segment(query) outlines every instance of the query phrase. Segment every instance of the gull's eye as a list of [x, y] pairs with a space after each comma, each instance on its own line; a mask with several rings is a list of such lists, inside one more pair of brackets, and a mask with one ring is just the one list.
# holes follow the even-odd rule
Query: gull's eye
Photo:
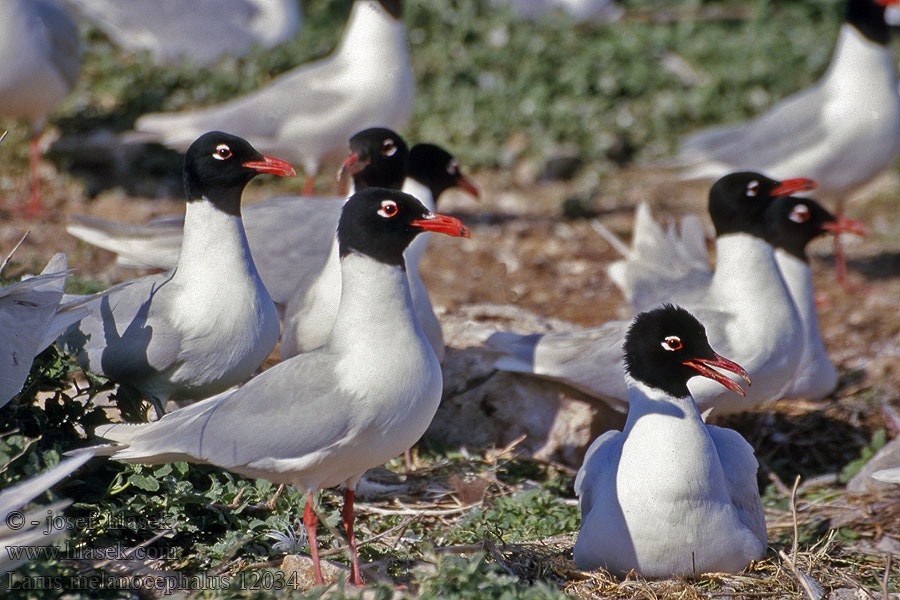
[[459, 176], [459, 164], [457, 160], [453, 158], [448, 164], [446, 168], [447, 173], [453, 176]]
[[386, 156], [392, 156], [397, 152], [397, 147], [393, 140], [389, 139], [383, 142], [382, 147], [382, 153]]
[[678, 336], [667, 336], [661, 344], [664, 349], [668, 351], [675, 351], [680, 350], [683, 346], [682, 342]]
[[789, 219], [794, 222], [800, 224], [807, 222], [811, 218], [811, 213], [807, 205], [803, 204], [796, 204], [789, 215]]
[[385, 200], [381, 202], [381, 207], [376, 213], [385, 218], [392, 218], [396, 216], [399, 211], [398, 205], [394, 201], [390, 200]]
[[226, 160], [232, 156], [232, 152], [229, 146], [223, 143], [218, 145], [215, 151], [212, 156], [218, 160]]
[[747, 184], [747, 188], [746, 195], [750, 197], [755, 197], [758, 195], [759, 187], [759, 182], [756, 180], [752, 180]]

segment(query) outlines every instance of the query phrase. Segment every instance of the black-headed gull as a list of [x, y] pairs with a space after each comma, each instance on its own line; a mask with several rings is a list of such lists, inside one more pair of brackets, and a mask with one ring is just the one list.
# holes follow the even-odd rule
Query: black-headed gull
[[26, 212], [30, 217], [40, 213], [39, 167], [40, 159], [39, 134], [48, 116], [68, 94], [79, 76], [81, 57], [80, 43], [77, 28], [64, 9], [52, 0], [3, 0], [0, 4], [0, 115], [30, 120], [33, 129], [30, 145], [31, 189]]
[[[305, 290], [321, 270], [329, 251], [345, 197], [314, 197], [293, 195], [271, 198], [242, 207], [242, 218], [252, 256], [261, 278], [273, 300], [282, 308], [290, 301], [297, 289]], [[79, 239], [118, 254], [117, 262], [124, 266], [147, 267], [169, 270], [175, 267], [181, 250], [184, 216], [178, 215], [153, 219], [142, 225], [123, 224], [98, 218], [76, 217], [67, 225], [67, 231]], [[360, 190], [368, 187], [399, 188], [408, 172], [409, 151], [403, 138], [389, 129], [370, 128], [353, 134], [349, 141], [350, 160], [361, 155], [366, 158], [354, 162], [352, 178], [354, 188]]]
[[[682, 290], [675, 285], [652, 286], [665, 292], [662, 297], [647, 297], [640, 302], [641, 309], [669, 301], [681, 303], [705, 323], [711, 342], [743, 365], [757, 383], [742, 398], [726, 392], [711, 382], [699, 380], [692, 383], [692, 395], [703, 412], [714, 406], [718, 413], [736, 412], [783, 396], [798, 369], [804, 342], [803, 324], [775, 261], [774, 248], [765, 240], [766, 228], [764, 214], [773, 197], [813, 187], [811, 182], [802, 178], [777, 182], [755, 172], [729, 174], [713, 184], [709, 196], [709, 211], [716, 230], [716, 267], [705, 286], [690, 285]], [[494, 365], [501, 370], [527, 373], [564, 382], [623, 411], [627, 406], [620, 347], [628, 325], [626, 321], [611, 321], [599, 327], [578, 331], [526, 336], [497, 332], [488, 339], [488, 345], [504, 354]], [[645, 245], [637, 244], [634, 256], [626, 258], [627, 265], [636, 269], [652, 269], [661, 278], [666, 272], [638, 258]], [[639, 288], [635, 282], [629, 289]]]
[[811, 87], [786, 98], [761, 115], [747, 122], [717, 127], [689, 135], [682, 140], [678, 154], [680, 163], [686, 166], [685, 176], [691, 178], [716, 178], [732, 171], [753, 169], [779, 179], [799, 173], [816, 181], [821, 194], [838, 202], [894, 162], [900, 152], [900, 99], [895, 65], [888, 44], [888, 28], [884, 21], [885, 5], [897, 4], [897, 0], [848, 0], [846, 22], [842, 27], [830, 65], [820, 80]]
[[364, 471], [390, 460], [417, 441], [432, 420], [442, 394], [442, 377], [439, 363], [414, 315], [402, 252], [420, 231], [433, 231], [468, 238], [468, 231], [458, 219], [432, 213], [413, 197], [398, 191], [370, 188], [353, 195], [343, 208], [338, 233], [341, 248], [342, 292], [338, 319], [324, 347], [279, 363], [237, 389], [175, 411], [152, 423], [141, 425], [120, 424], [97, 428], [97, 435], [118, 442], [108, 451], [117, 459], [150, 464], [182, 460], [214, 464], [243, 475], [299, 486], [308, 492], [304, 519], [315, 565], [316, 582], [322, 583], [316, 540], [316, 518], [312, 509], [314, 492], [322, 488], [345, 484], [344, 523], [350, 547], [352, 584], [361, 584], [353, 527], [354, 489]]
[[[898, 5], [898, 0], [848, 0], [845, 24], [841, 28], [837, 44], [827, 71], [815, 84], [782, 100], [762, 115], [743, 123], [715, 127], [689, 135], [680, 142], [676, 163], [685, 168], [684, 178], [715, 178], [734, 170], [756, 170], [778, 179], [797, 172], [817, 181], [821, 195], [835, 205], [840, 216], [848, 196], [894, 162], [900, 154], [900, 96], [895, 65], [888, 42], [889, 30], [884, 18], [886, 5]], [[836, 271], [839, 283], [845, 281], [846, 262], [840, 240], [835, 237]]]
[[[282, 359], [315, 349], [324, 343], [335, 320], [341, 295], [341, 282], [337, 238], [333, 236], [327, 259], [317, 275], [306, 287], [298, 287], [285, 311], [280, 350]], [[451, 187], [458, 187], [477, 197], [477, 188], [462, 173], [456, 160], [444, 150], [431, 144], [417, 144], [410, 153], [409, 175], [403, 183], [403, 190], [417, 198], [430, 210], [435, 210], [438, 196]], [[417, 269], [428, 247], [430, 234], [417, 236], [404, 253], [408, 276], [417, 317], [441, 362], [445, 351], [440, 323], [434, 313], [428, 293]]]
[[81, 13], [105, 32], [117, 45], [130, 50], [147, 50], [154, 61], [158, 63], [185, 60], [197, 65], [208, 65], [224, 54], [240, 56], [256, 45], [271, 47], [287, 41], [293, 37], [299, 28], [302, 20], [298, 0], [126, 0], [66, 0]]
[[702, 324], [686, 310], [668, 305], [636, 316], [628, 331], [624, 346], [629, 409], [624, 431], [608, 431], [591, 444], [574, 485], [583, 518], [574, 551], [574, 560], [581, 570], [602, 567], [621, 575], [633, 570], [648, 578], [697, 575], [709, 572], [739, 572], [766, 553], [767, 541], [766, 524], [756, 478], [758, 464], [751, 446], [734, 430], [706, 425], [688, 389], [687, 380], [700, 376], [741, 395], [742, 387], [715, 369], [723, 369], [751, 381], [741, 366], [718, 355], [710, 346]]
[[294, 169], [284, 161], [264, 156], [240, 137], [216, 131], [201, 135], [187, 151], [184, 164], [184, 180], [187, 199], [183, 245], [177, 266], [170, 271], [141, 278], [89, 305], [93, 312], [59, 338], [64, 349], [75, 354], [82, 369], [107, 376], [120, 384], [120, 392], [133, 391], [154, 404], [159, 412], [169, 400], [192, 400], [209, 397], [247, 379], [273, 350], [280, 332], [277, 311], [254, 266], [241, 220], [241, 198], [244, 187], [260, 172], [296, 177]]
[[411, 113], [414, 95], [414, 77], [410, 63], [405, 26], [401, 21], [401, 0], [355, 0], [339, 46], [326, 58], [292, 69], [253, 93], [220, 105], [193, 111], [144, 115], [136, 122], [135, 128], [164, 144], [182, 150], [198, 135], [211, 129], [222, 129], [243, 136], [263, 152], [276, 154], [301, 165], [307, 177], [305, 191], [311, 194], [313, 179], [323, 161], [342, 157], [347, 139], [362, 127], [380, 126], [398, 129], [405, 125]]
[[[799, 369], [790, 387], [782, 397], [789, 398], [822, 399], [834, 390], [838, 380], [837, 373], [827, 356], [818, 326], [811, 272], [805, 250], [810, 241], [825, 233], [846, 233], [863, 234], [862, 223], [833, 215], [813, 200], [783, 195], [772, 200], [762, 217], [766, 225], [765, 240], [774, 248], [776, 262], [803, 324], [805, 341]], [[641, 202], [636, 211], [631, 248], [625, 247], [615, 236], [599, 223], [595, 224], [597, 231], [623, 253], [625, 259], [613, 263], [607, 268], [611, 278], [629, 301], [635, 313], [650, 308], [668, 295], [677, 298], [694, 298], [705, 293], [712, 278], [703, 227], [698, 218], [692, 215], [683, 218], [678, 228], [673, 224], [665, 231], [653, 218], [647, 205]]]

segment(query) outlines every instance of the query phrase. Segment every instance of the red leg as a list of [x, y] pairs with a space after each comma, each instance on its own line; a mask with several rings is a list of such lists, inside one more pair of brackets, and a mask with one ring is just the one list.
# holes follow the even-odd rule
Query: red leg
[[38, 216], [42, 211], [40, 200], [40, 190], [39, 167], [41, 157], [39, 143], [39, 135], [35, 134], [30, 141], [30, 188], [29, 201], [24, 210], [25, 216], [31, 218]]
[[837, 283], [842, 287], [846, 288], [846, 260], [839, 234], [834, 234], [835, 260], [835, 268]]
[[361, 588], [364, 584], [360, 576], [359, 561], [357, 552], [356, 541], [353, 527], [354, 523], [354, 500], [355, 494], [354, 490], [348, 488], [345, 492], [344, 504], [342, 512], [343, 521], [350, 551], [351, 569], [350, 583]]
[[302, 195], [307, 196], [313, 196], [314, 194], [315, 176], [307, 174], [304, 183], [302, 190]]
[[310, 545], [311, 556], [314, 564], [314, 573], [316, 584], [321, 585], [325, 583], [322, 574], [317, 545], [316, 527], [318, 520], [313, 509], [314, 496], [311, 491], [308, 495], [305, 509], [303, 519], [307, 534], [307, 538]]

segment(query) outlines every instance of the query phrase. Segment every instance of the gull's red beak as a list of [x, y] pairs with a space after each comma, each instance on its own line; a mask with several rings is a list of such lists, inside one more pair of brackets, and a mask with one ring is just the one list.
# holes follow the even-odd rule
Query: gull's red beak
[[351, 153], [343, 163], [337, 175], [338, 182], [343, 182], [348, 175], [351, 176], [363, 170], [371, 162], [367, 159], [361, 159], [357, 153]]
[[732, 372], [736, 374], [746, 381], [749, 387], [751, 383], [748, 373], [739, 365], [715, 353], [715, 360], [697, 358], [688, 360], [682, 363], [697, 370], [703, 376], [718, 382], [725, 387], [745, 397], [745, 392], [740, 385], [712, 368], [713, 367]]
[[478, 189], [471, 180], [461, 174], [456, 184], [459, 188], [468, 193], [477, 199], [480, 197], [479, 191]]
[[283, 160], [267, 156], [263, 156], [263, 160], [259, 161], [250, 161], [242, 164], [242, 166], [253, 169], [262, 173], [269, 173], [281, 176], [293, 177], [297, 177], [297, 172], [290, 164]]
[[452, 217], [435, 213], [431, 213], [427, 218], [410, 221], [410, 225], [428, 231], [443, 233], [452, 236], [469, 238], [470, 234], [469, 230], [459, 219]]
[[822, 225], [823, 229], [834, 234], [848, 233], [861, 236], [866, 236], [867, 234], [864, 224], [860, 221], [839, 217], [834, 221], [826, 223]]
[[780, 184], [771, 191], [770, 196], [789, 196], [796, 192], [804, 191], [808, 191], [816, 189], [817, 185], [815, 181], [807, 178], [795, 178], [781, 181]]

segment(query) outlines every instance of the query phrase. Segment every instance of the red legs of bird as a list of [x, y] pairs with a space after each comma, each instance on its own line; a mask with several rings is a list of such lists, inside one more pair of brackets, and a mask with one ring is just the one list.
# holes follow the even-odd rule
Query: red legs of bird
[[835, 268], [837, 283], [843, 288], [848, 289], [848, 284], [846, 278], [846, 257], [843, 250], [843, 246], [840, 238], [840, 234], [835, 234], [834, 237], [835, 261]]
[[351, 568], [350, 583], [361, 588], [364, 584], [360, 575], [359, 561], [354, 530], [354, 503], [355, 493], [354, 489], [346, 488], [344, 498], [344, 505], [342, 511], [343, 523], [347, 537], [351, 562]]
[[315, 582], [318, 586], [324, 584], [317, 545], [316, 528], [318, 521], [313, 508], [314, 498], [314, 493], [308, 492], [307, 501], [303, 517], [303, 521], [306, 529], [307, 539], [310, 545], [310, 553], [313, 561]]
[[29, 188], [30, 186], [29, 199], [26, 205], [18, 208], [18, 212], [22, 213], [27, 218], [35, 218], [41, 215], [45, 212], [41, 205], [40, 198], [40, 185], [39, 170], [41, 158], [40, 143], [40, 133], [36, 133], [30, 138], [29, 149], [30, 177]]
[[306, 176], [302, 190], [302, 195], [306, 196], [310, 196], [314, 195], [315, 175], [310, 174], [306, 174]]

